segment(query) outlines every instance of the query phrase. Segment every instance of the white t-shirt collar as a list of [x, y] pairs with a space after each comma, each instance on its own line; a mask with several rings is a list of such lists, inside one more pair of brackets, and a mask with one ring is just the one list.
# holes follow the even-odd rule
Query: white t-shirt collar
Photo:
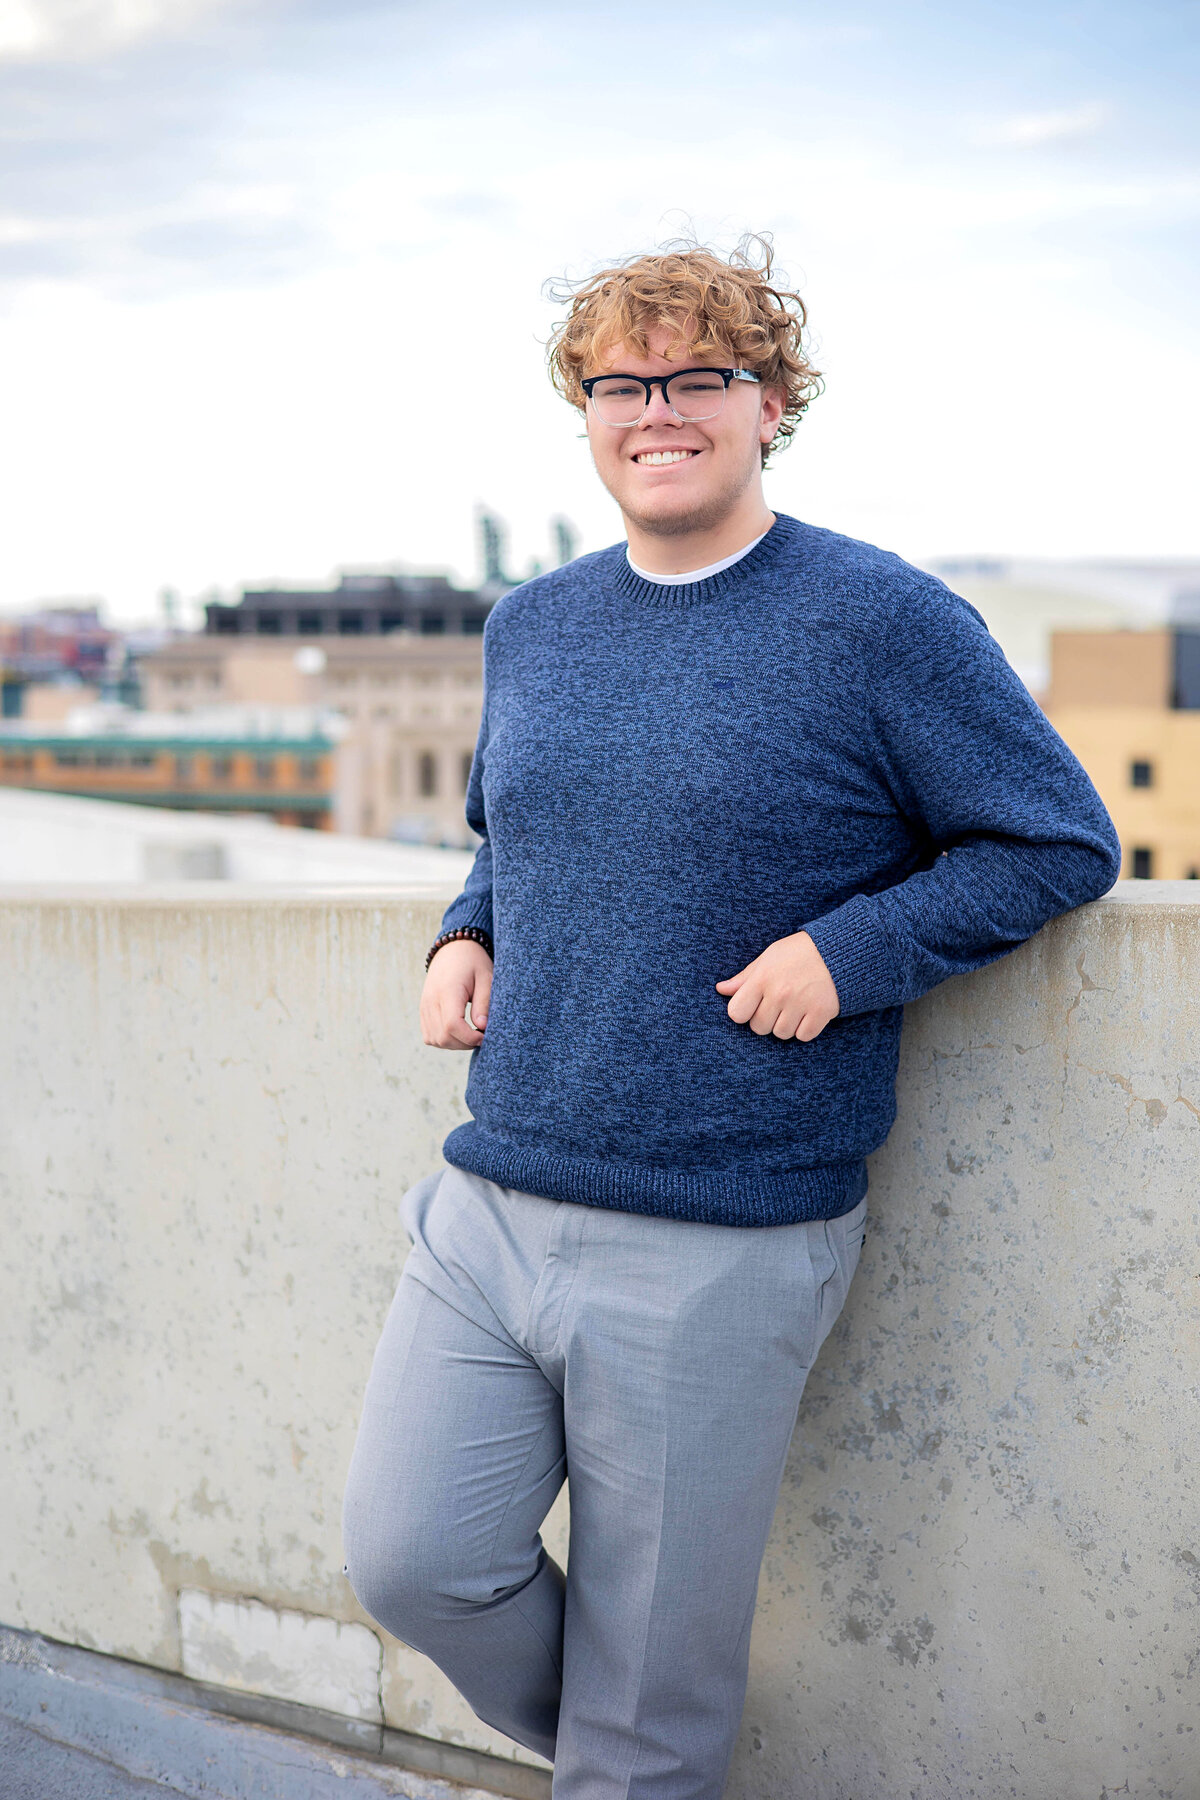
[[731, 555], [704, 567], [674, 575], [657, 574], [644, 570], [634, 562], [627, 548], [626, 556], [630, 569], [645, 581], [656, 585], [669, 586], [696, 583], [706, 579], [728, 568], [747, 555], [760, 543], [768, 533], [765, 531], [750, 543]]

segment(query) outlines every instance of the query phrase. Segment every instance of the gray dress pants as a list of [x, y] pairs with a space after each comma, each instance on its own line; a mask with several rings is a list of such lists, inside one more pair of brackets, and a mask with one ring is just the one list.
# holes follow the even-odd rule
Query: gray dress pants
[[[844, 1302], [862, 1241], [867, 1201], [837, 1220], [752, 1229], [700, 1224], [544, 1199], [447, 1167], [407, 1191], [400, 1212], [413, 1244], [374, 1359], [343, 1509], [347, 1573], [363, 1607], [391, 1633], [433, 1659], [484, 1721], [554, 1762], [554, 1800], [719, 1800], [743, 1707], [758, 1575], [806, 1374]], [[545, 1552], [538, 1528], [566, 1478], [572, 1516], [567, 1576]]]

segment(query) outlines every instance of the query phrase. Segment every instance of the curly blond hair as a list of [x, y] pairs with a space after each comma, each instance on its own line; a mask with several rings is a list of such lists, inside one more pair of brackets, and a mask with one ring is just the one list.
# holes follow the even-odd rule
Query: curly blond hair
[[784, 411], [773, 442], [762, 446], [762, 462], [790, 440], [811, 399], [822, 390], [821, 374], [810, 362], [803, 343], [808, 313], [799, 294], [771, 284], [774, 250], [769, 234], [746, 234], [727, 258], [690, 239], [664, 245], [658, 252], [633, 255], [581, 281], [548, 284], [549, 296], [570, 309], [553, 329], [546, 352], [553, 384], [568, 402], [582, 411], [587, 403], [580, 382], [619, 343], [640, 356], [648, 355], [647, 333], [665, 325], [674, 332], [667, 352], [719, 357], [749, 369], [785, 394]]

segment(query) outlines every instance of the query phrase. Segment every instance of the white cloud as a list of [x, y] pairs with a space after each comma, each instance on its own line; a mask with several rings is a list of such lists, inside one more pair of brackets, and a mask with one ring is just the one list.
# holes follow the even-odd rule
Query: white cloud
[[0, 0], [0, 60], [81, 59], [166, 31], [176, 32], [191, 25], [203, 14], [226, 8], [234, 0]]
[[1111, 118], [1111, 109], [1101, 102], [1092, 102], [1070, 109], [1021, 114], [980, 126], [973, 135], [978, 144], [991, 147], [1036, 148], [1048, 144], [1089, 137], [1098, 132]]
[[[565, 511], [594, 548], [620, 531], [570, 414], [548, 389], [539, 348], [551, 315], [540, 282], [671, 236], [685, 222], [722, 244], [750, 225], [774, 230], [783, 267], [809, 300], [829, 388], [770, 481], [774, 505], [914, 555], [984, 546], [1051, 554], [1195, 550], [1187, 420], [1200, 404], [1200, 369], [1166, 273], [1155, 295], [1156, 248], [1200, 200], [1200, 176], [1179, 161], [1112, 161], [1083, 142], [1107, 116], [1099, 105], [1036, 114], [1019, 84], [986, 126], [1001, 156], [963, 158], [963, 118], [877, 118], [842, 74], [795, 107], [769, 62], [736, 83], [705, 54], [682, 66], [698, 100], [688, 123], [641, 74], [588, 103], [572, 76], [592, 51], [576, 27], [546, 36], [480, 8], [462, 32], [396, 0], [327, 0], [277, 9], [297, 32], [201, 33], [110, 87], [106, 70], [13, 71], [27, 136], [0, 228], [0, 391], [6, 396], [0, 484], [9, 502], [0, 566], [0, 610], [46, 594], [103, 592], [120, 617], [147, 611], [165, 581], [193, 596], [213, 583], [321, 577], [341, 563], [429, 562], [472, 574], [471, 506], [484, 500], [512, 522], [514, 569], [545, 553], [548, 514]], [[61, 47], [65, 20], [90, 19], [92, 33], [167, 32], [220, 0], [32, 6], [20, 11]], [[471, 358], [506, 372], [502, 405], [485, 406], [469, 380]], [[1075, 137], [1084, 154], [1052, 164], [1011, 151]], [[1121, 318], [1121, 370], [1138, 370], [1114, 395], [1113, 318]], [[0, 0], [0, 42], [12, 42], [16, 5]], [[641, 47], [653, 68], [661, 47], [650, 24]], [[339, 6], [360, 21], [343, 39]]]

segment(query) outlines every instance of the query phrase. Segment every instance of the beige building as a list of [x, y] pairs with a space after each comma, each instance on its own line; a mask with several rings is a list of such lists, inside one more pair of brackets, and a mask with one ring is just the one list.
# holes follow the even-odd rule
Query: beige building
[[1115, 822], [1123, 847], [1123, 877], [1175, 879], [1200, 877], [1200, 631], [1181, 628], [1141, 630], [1055, 632], [1052, 639], [1051, 680], [1045, 708], [1052, 723], [1088, 770]]
[[1129, 628], [1143, 629], [1181, 621], [1200, 601], [1200, 561], [1136, 560], [967, 557], [937, 559], [925, 565], [978, 609], [1016, 672], [1038, 700], [1044, 704], [1050, 676], [1050, 647], [1053, 633], [1064, 631], [1108, 632]]
[[49, 724], [65, 721], [73, 711], [82, 706], [97, 703], [100, 698], [100, 690], [97, 686], [73, 682], [38, 681], [26, 684], [21, 697], [20, 720], [30, 724]]
[[474, 840], [464, 820], [464, 799], [482, 708], [482, 637], [394, 632], [379, 636], [326, 636], [318, 642], [260, 636], [208, 634], [175, 640], [141, 661], [144, 702], [152, 710], [183, 713], [220, 704], [298, 704], [334, 708], [349, 722], [347, 748], [356, 751], [357, 789], [349, 800], [346, 829], [358, 835], [467, 848]]

